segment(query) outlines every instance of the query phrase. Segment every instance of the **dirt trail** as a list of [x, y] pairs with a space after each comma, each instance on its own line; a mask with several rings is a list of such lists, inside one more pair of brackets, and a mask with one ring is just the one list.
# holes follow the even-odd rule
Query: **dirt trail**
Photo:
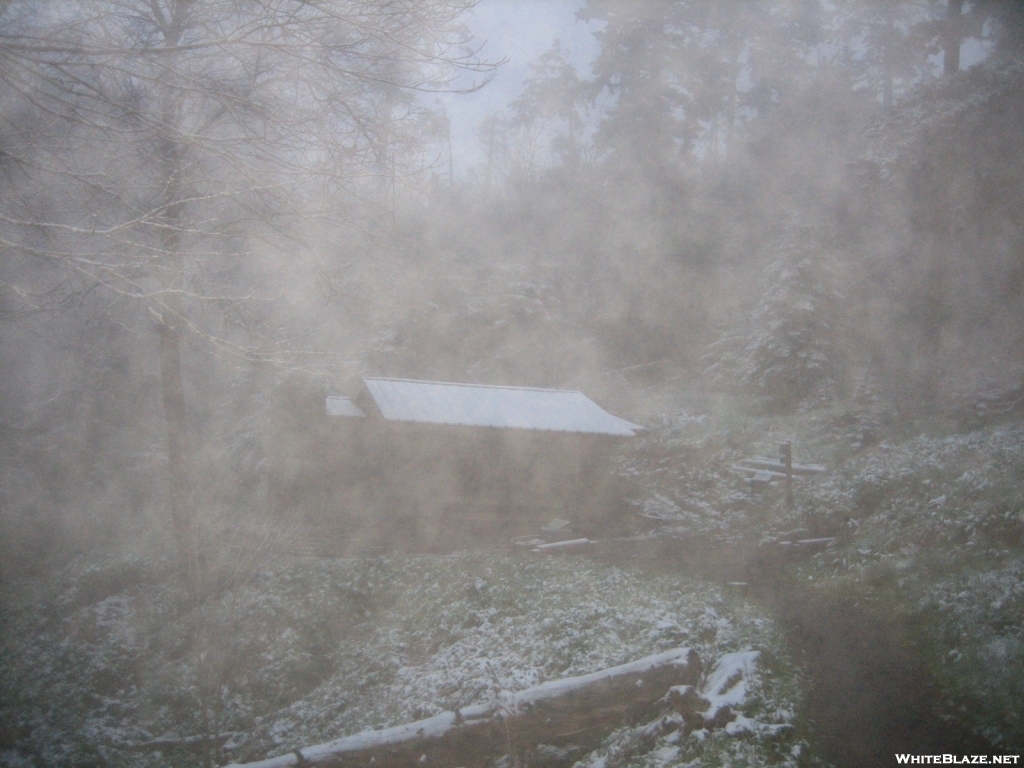
[[842, 599], [831, 598], [769, 580], [761, 582], [751, 595], [768, 606], [779, 620], [809, 679], [807, 709], [819, 751], [839, 768], [857, 768], [896, 765], [895, 753], [930, 754], [993, 754], [991, 745], [958, 723], [945, 721], [939, 714], [940, 698], [926, 669], [910, 643], [906, 627], [894, 618], [881, 616], [864, 607]]
[[888, 616], [848, 600], [826, 596], [787, 580], [778, 564], [766, 568], [756, 548], [732, 547], [720, 549], [690, 542], [665, 543], [657, 557], [631, 555], [611, 559], [661, 571], [681, 571], [720, 582], [746, 582], [749, 597], [764, 604], [780, 623], [797, 658], [808, 678], [807, 711], [818, 751], [838, 768], [878, 768], [897, 765], [895, 754], [993, 754], [998, 752], [984, 739], [972, 733], [961, 724], [941, 717], [939, 694], [910, 639], [908, 628], [898, 617]]

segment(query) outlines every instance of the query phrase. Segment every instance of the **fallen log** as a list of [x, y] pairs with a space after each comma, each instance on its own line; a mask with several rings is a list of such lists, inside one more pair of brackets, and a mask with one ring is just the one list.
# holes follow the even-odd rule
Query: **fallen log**
[[821, 551], [835, 544], [835, 537], [824, 537], [826, 538], [803, 539], [792, 541], [782, 540], [778, 540], [774, 542], [766, 542], [766, 544], [774, 544], [781, 548], [789, 548], [797, 550], [810, 551]]
[[731, 465], [730, 471], [745, 478], [748, 483], [757, 484], [768, 484], [780, 479], [785, 479], [786, 475], [783, 473], [738, 465]]
[[219, 748], [233, 739], [242, 736], [244, 732], [223, 732], [223, 733], [182, 737], [170, 735], [164, 736], [144, 742], [140, 742], [122, 747], [130, 751], [159, 751], [178, 748], [198, 753], [211, 746]]
[[540, 544], [530, 550], [532, 553], [545, 554], [553, 554], [568, 551], [576, 551], [589, 548], [594, 543], [586, 538], [577, 538], [579, 539], [566, 540], [550, 543]]
[[594, 741], [604, 732], [634, 721], [655, 709], [672, 686], [697, 684], [703, 671], [697, 654], [690, 648], [678, 648], [594, 673], [551, 681], [514, 693], [502, 692], [494, 701], [440, 714], [418, 721], [381, 730], [367, 731], [322, 744], [295, 750], [291, 753], [251, 763], [232, 763], [237, 768], [286, 768], [317, 765], [338, 768], [373, 765], [378, 768], [487, 765], [496, 753], [530, 749], [539, 744], [563, 745]]

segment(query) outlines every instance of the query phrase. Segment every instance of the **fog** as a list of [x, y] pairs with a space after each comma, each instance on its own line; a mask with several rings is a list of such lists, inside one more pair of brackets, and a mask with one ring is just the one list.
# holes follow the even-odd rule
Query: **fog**
[[[1006, 445], [992, 461], [973, 455], [945, 473], [985, 472], [997, 528], [975, 522], [975, 496], [949, 515], [967, 532], [935, 540], [957, 552], [983, 530], [993, 563], [1020, 557], [1022, 519], [1011, 430], [1024, 399], [1024, 8], [1008, 0], [714, 0], [545, 2], [340, 0], [307, 2], [0, 0], [0, 592], [11, 613], [5, 657], [82, 605], [86, 575], [105, 600], [138, 582], [169, 590], [191, 633], [168, 658], [197, 660], [160, 721], [168, 734], [93, 737], [85, 710], [56, 725], [47, 694], [28, 694], [31, 671], [10, 663], [0, 721], [0, 765], [210, 764], [287, 754], [323, 736], [305, 722], [280, 743], [250, 735], [308, 690], [236, 704], [232, 634], [281, 563], [343, 561], [335, 581], [413, 578], [387, 569], [497, 552], [565, 517], [571, 536], [607, 543], [608, 568], [649, 566], [720, 584], [770, 583], [754, 598], [799, 652], [809, 617], [836, 615], [835, 598], [859, 604], [863, 584], [764, 556], [789, 531], [862, 553], [860, 505], [873, 450], [986, 430], [976, 445]], [[473, 426], [386, 424], [365, 392], [364, 377], [578, 391], [638, 430], [630, 440]], [[802, 693], [798, 743], [743, 764], [866, 764], [897, 748], [1020, 749], [1020, 695], [981, 693], [924, 652], [906, 662], [908, 687], [939, 685], [943, 701], [996, 702], [954, 719], [957, 742], [928, 743], [938, 731], [897, 724], [858, 753], [842, 740], [871, 722], [806, 714], [827, 688]], [[789, 441], [797, 459], [827, 464], [827, 480], [800, 479], [794, 507], [774, 483], [759, 496], [736, 463]], [[353, 397], [368, 412], [364, 421], [326, 415], [327, 396]], [[906, 616], [864, 616], [873, 633], [896, 638]], [[802, 615], [788, 590], [830, 585]], [[385, 609], [354, 601], [334, 629]], [[922, 509], [938, 510], [952, 494], [935, 478]], [[321, 648], [309, 691], [337, 658]], [[89, 694], [127, 701], [121, 688], [84, 686]], [[543, 764], [599, 759], [590, 747]], [[542, 759], [506, 746], [508, 766]], [[640, 766], [643, 752], [631, 746], [615, 764]], [[895, 586], [875, 603], [912, 604]], [[807, 675], [827, 674], [824, 654], [808, 664]], [[1005, 638], [1020, 630], [1019, 616], [998, 625]], [[905, 487], [893, 480], [879, 498], [898, 499]], [[896, 556], [903, 531], [879, 549]]]

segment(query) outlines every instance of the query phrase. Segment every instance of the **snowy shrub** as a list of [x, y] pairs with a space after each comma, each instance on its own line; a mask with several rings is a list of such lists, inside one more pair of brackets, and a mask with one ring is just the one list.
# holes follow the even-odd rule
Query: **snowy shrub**
[[833, 283], [831, 257], [822, 244], [800, 228], [791, 225], [772, 251], [770, 263], [765, 270], [761, 297], [755, 308], [736, 326], [707, 348], [704, 355], [705, 375], [716, 384], [761, 397], [772, 410], [790, 410], [802, 401], [832, 399], [841, 369], [835, 324], [838, 314], [838, 296], [831, 287]]
[[993, 743], [1008, 749], [1019, 749], [1024, 742], [1024, 699], [1020, 696], [1024, 682], [1024, 558], [1015, 558], [983, 568], [973, 568], [941, 579], [929, 588], [921, 599], [918, 608], [928, 619], [928, 627], [936, 636], [941, 652], [938, 656], [939, 674], [965, 704], [964, 719], [979, 729]]
[[840, 406], [830, 425], [833, 439], [841, 441], [855, 452], [863, 450], [879, 443], [895, 417], [880, 395], [881, 386], [869, 370], [861, 370], [853, 377], [849, 395]]

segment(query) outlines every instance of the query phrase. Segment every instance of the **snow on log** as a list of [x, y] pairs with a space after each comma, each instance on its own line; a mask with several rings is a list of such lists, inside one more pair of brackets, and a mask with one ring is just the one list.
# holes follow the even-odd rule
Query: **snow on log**
[[[757, 665], [760, 655], [759, 650], [724, 654], [718, 661], [707, 677], [699, 697], [708, 703], [703, 710], [703, 727], [707, 729], [724, 728], [727, 735], [736, 736], [747, 732], [776, 736], [794, 728], [786, 722], [772, 724], [764, 723], [742, 715], [739, 710], [745, 705], [749, 684], [757, 673]], [[700, 710], [699, 704], [695, 709]]]
[[688, 648], [677, 648], [590, 674], [550, 681], [515, 693], [503, 692], [491, 702], [442, 713], [426, 719], [381, 730], [367, 731], [264, 760], [232, 766], [250, 768], [285, 768], [314, 765], [341, 768], [372, 765], [381, 767], [486, 764], [496, 751], [542, 743], [555, 745], [577, 743], [590, 732], [598, 732], [626, 724], [656, 706], [673, 686], [698, 684], [703, 669], [696, 652]]

